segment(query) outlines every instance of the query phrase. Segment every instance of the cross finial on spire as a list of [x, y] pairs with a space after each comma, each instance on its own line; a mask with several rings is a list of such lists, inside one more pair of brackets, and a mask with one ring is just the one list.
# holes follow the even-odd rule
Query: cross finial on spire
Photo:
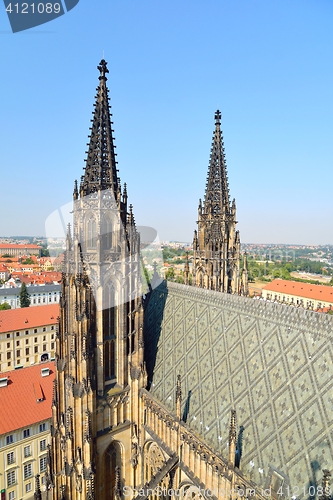
[[107, 80], [106, 75], [106, 73], [109, 73], [109, 71], [107, 67], [107, 63], [103, 58], [100, 63], [97, 67], [97, 68], [100, 72], [100, 76], [99, 78], [100, 80], [103, 79]]
[[221, 116], [222, 116], [220, 111], [218, 109], [215, 113], [215, 122], [217, 126], [217, 124], [220, 125], [221, 123]]

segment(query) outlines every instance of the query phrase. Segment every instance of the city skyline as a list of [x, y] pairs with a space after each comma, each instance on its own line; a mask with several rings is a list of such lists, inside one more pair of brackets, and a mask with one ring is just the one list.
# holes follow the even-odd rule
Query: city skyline
[[0, 29], [6, 48], [3, 52], [2, 75], [2, 113], [1, 132], [3, 144], [0, 210], [3, 214], [0, 235], [45, 235], [44, 222], [51, 213], [71, 201], [72, 193], [68, 189], [82, 174], [95, 88], [98, 82], [97, 65], [104, 54], [110, 70], [108, 77], [121, 182], [127, 182], [129, 198], [138, 225], [153, 227], [161, 240], [191, 241], [196, 227], [198, 198], [203, 198], [216, 109], [221, 111], [231, 198], [236, 198], [238, 227], [243, 243], [332, 244], [330, 178], [333, 148], [331, 142], [333, 101], [331, 91], [333, 73], [328, 63], [331, 51], [333, 8], [327, 1], [268, 4], [259, 0], [250, 6], [242, 0], [230, 5], [225, 2], [171, 2], [167, 5], [157, 5], [149, 1], [128, 8], [120, 3], [99, 5], [105, 15], [101, 16], [88, 0], [82, 0], [73, 11], [47, 25], [14, 35], [9, 32], [9, 24], [4, 11], [0, 17]]

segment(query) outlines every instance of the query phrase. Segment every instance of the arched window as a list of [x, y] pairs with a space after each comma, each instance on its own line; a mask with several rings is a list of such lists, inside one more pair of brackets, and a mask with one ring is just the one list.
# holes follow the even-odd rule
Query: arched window
[[121, 452], [119, 444], [116, 442], [112, 442], [108, 448], [105, 454], [105, 480], [104, 484], [105, 488], [105, 494], [104, 498], [113, 500], [115, 497], [115, 491], [114, 493], [116, 478], [116, 467], [120, 467], [120, 477], [122, 477], [121, 470]]
[[[162, 469], [165, 459], [162, 452], [158, 446], [154, 443], [150, 443], [146, 445], [144, 452], [144, 478], [147, 483]], [[169, 486], [170, 476], [168, 475], [163, 478], [159, 484], [161, 488], [161, 492], [166, 492]], [[164, 494], [160, 495], [154, 493], [149, 497], [153, 500], [163, 500], [169, 498], [169, 495]]]
[[115, 340], [109, 340], [105, 342], [104, 347], [104, 364], [105, 380], [109, 380], [115, 377], [116, 376], [115, 367], [116, 369], [115, 356]]
[[102, 234], [102, 246], [103, 250], [109, 250], [112, 246], [112, 225], [110, 220], [107, 216], [103, 221]]
[[88, 220], [87, 227], [87, 247], [88, 249], [92, 249], [96, 248], [97, 238], [97, 228], [96, 221], [94, 217], [92, 217]]
[[116, 336], [116, 316], [115, 297], [115, 293], [114, 288], [112, 284], [108, 284], [104, 286], [103, 294], [104, 292], [103, 301], [103, 325], [104, 339], [112, 336]]

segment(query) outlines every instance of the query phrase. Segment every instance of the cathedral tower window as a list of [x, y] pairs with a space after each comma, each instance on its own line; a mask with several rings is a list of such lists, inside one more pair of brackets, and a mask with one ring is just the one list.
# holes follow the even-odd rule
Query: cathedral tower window
[[104, 337], [109, 338], [107, 337], [116, 336], [116, 316], [115, 297], [115, 293], [114, 288], [112, 284], [109, 284], [104, 287], [103, 316], [103, 325]]
[[96, 221], [94, 217], [92, 217], [88, 220], [87, 225], [87, 247], [88, 249], [92, 249], [96, 248], [97, 238], [97, 228]]
[[103, 250], [107, 250], [111, 249], [112, 245], [112, 225], [110, 220], [107, 216], [107, 218], [105, 218], [103, 222], [102, 233], [102, 246]]
[[115, 372], [116, 363], [115, 362], [115, 340], [109, 340], [111, 341], [106, 341], [104, 347], [104, 358], [105, 380], [109, 380], [115, 377], [116, 373]]

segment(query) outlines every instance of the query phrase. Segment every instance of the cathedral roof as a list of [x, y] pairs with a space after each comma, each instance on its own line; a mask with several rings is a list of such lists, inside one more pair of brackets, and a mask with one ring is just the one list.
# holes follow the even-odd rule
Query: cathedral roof
[[174, 396], [178, 373], [182, 380], [182, 413], [188, 424], [195, 432], [224, 457], [228, 457], [228, 426], [231, 408], [237, 410], [238, 452], [241, 456], [240, 469], [260, 486], [271, 480], [272, 471], [276, 470], [289, 477], [292, 486], [305, 489], [313, 479], [314, 469], [320, 480], [322, 469], [333, 469], [332, 437], [333, 433], [332, 403], [333, 381], [333, 317], [306, 310], [173, 283], [163, 284], [154, 290], [146, 307], [145, 322], [148, 378], [152, 394], [175, 412]]

